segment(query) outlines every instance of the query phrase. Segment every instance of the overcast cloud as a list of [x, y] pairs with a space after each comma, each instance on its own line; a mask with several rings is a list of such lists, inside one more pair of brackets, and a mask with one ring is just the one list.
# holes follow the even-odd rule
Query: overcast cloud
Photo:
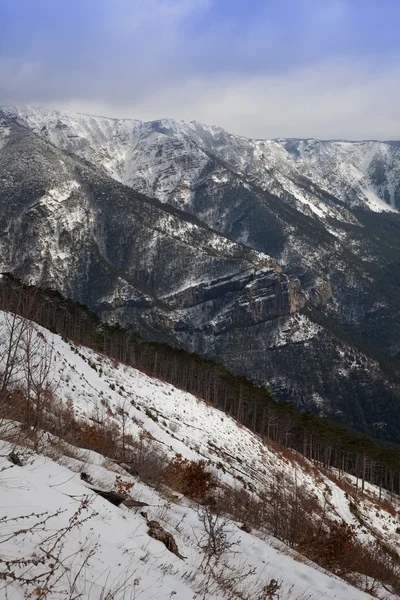
[[397, 30], [400, 7], [396, 0], [289, 0], [166, 0], [0, 0], [0, 104], [33, 104], [118, 117], [128, 117], [147, 120], [165, 117], [192, 119], [221, 126], [232, 132], [252, 137], [308, 137], [366, 139], [400, 139], [400, 47]]

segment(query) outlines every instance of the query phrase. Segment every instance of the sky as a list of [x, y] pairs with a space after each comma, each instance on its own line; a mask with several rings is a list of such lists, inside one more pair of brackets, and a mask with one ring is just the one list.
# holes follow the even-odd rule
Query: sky
[[148, 120], [170, 117], [218, 125], [233, 133], [255, 138], [302, 137], [361, 139], [400, 139], [400, 0], [0, 0], [0, 105], [27, 104], [107, 116]]

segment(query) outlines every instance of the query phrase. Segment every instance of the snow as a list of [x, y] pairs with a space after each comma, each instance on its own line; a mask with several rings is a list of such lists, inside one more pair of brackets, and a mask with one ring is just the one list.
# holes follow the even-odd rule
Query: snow
[[[197, 544], [203, 532], [197, 508], [183, 499], [174, 504], [100, 455], [90, 451], [72, 448], [65, 454], [52, 445], [52, 437], [48, 435], [45, 456], [22, 450], [25, 459], [23, 467], [13, 466], [6, 458], [12, 446], [0, 441], [0, 479], [1, 499], [0, 520], [5, 514], [9, 517], [47, 511], [52, 514], [59, 510], [66, 511], [51, 520], [51, 531], [60, 531], [76, 511], [83, 496], [89, 494], [90, 500], [89, 513], [96, 512], [78, 530], [68, 533], [62, 553], [67, 569], [60, 581], [60, 591], [51, 598], [63, 598], [62, 592], [77, 572], [91, 549], [96, 549], [84, 569], [84, 578], [77, 577], [82, 599], [101, 600], [104, 587], [116, 587], [127, 579], [130, 592], [135, 589], [136, 596], [124, 596], [120, 590], [115, 599], [135, 597], [144, 600], [162, 600], [174, 597], [184, 600], [203, 597], [195, 594], [204, 580], [200, 566], [202, 557]], [[377, 490], [370, 486], [371, 501], [364, 499], [361, 506], [363, 524], [356, 523], [344, 492], [328, 477], [316, 478], [313, 469], [305, 469], [265, 445], [261, 439], [232, 418], [195, 397], [126, 365], [119, 364], [85, 347], [79, 347], [37, 325], [21, 321], [30, 330], [38, 356], [51, 357], [51, 381], [58, 398], [73, 401], [75, 415], [81, 418], [103, 420], [106, 411], [116, 420], [115, 408], [122, 405], [129, 415], [128, 430], [136, 439], [141, 433], [170, 459], [178, 453], [191, 460], [205, 459], [220, 482], [233, 487], [249, 486], [256, 492], [263, 489], [278, 475], [288, 481], [294, 479], [305, 489], [309, 490], [332, 517], [355, 525], [360, 539], [373, 539], [373, 532], [379, 530], [386, 542], [396, 549], [400, 549], [395, 520], [381, 512], [378, 518], [374, 504]], [[273, 578], [284, 581], [289, 599], [303, 594], [310, 599], [361, 600], [370, 597], [298, 557], [273, 538], [243, 533], [235, 522], [229, 520], [228, 525], [232, 541], [241, 543], [226, 558], [227, 568], [236, 570], [254, 568], [256, 573], [246, 581], [246, 590], [255, 589], [259, 582]], [[78, 475], [84, 469], [101, 489], [113, 487], [118, 473], [124, 481], [133, 482], [132, 497], [150, 504], [147, 518], [157, 520], [174, 535], [181, 553], [187, 558], [183, 561], [168, 552], [162, 544], [148, 537], [146, 521], [140, 513], [122, 506], [118, 509], [91, 492]], [[12, 539], [4, 545], [1, 541], [10, 528], [0, 530], [0, 549], [3, 556], [16, 557], [33, 551], [44, 534], [39, 532], [25, 537], [22, 544]], [[7, 342], [10, 316], [0, 312], [0, 352]], [[7, 595], [0, 579], [0, 600], [22, 599], [20, 587], [7, 587]], [[224, 598], [220, 590], [214, 589], [206, 596], [210, 600]], [[302, 316], [298, 326], [303, 340], [307, 325]]]
[[[182, 554], [187, 558], [183, 561], [171, 554], [161, 543], [148, 537], [145, 518], [135, 511], [124, 507], [115, 507], [89, 490], [76, 472], [76, 461], [64, 457], [61, 464], [45, 457], [32, 454], [23, 467], [8, 468], [1, 477], [2, 503], [0, 518], [5, 514], [11, 518], [36, 512], [53, 514], [59, 511], [65, 511], [49, 521], [49, 533], [55, 533], [68, 525], [69, 520], [78, 509], [82, 498], [88, 497], [90, 501], [88, 508], [82, 515], [92, 517], [67, 535], [60, 557], [66, 569], [50, 598], [62, 598], [90, 550], [96, 550], [88, 560], [82, 578], [78, 578], [75, 592], [80, 598], [93, 600], [104, 598], [106, 591], [117, 588], [126, 581], [126, 587], [115, 594], [116, 599], [139, 597], [143, 600], [163, 600], [174, 597], [184, 600], [203, 597], [195, 590], [201, 584], [202, 576], [200, 568], [201, 556], [196, 540], [202, 536], [202, 527], [196, 510], [191, 507], [169, 504], [146, 486], [135, 483], [132, 494], [146, 500], [151, 506], [147, 508], [149, 518], [158, 520], [173, 533]], [[239, 550], [227, 555], [229, 569], [256, 568], [256, 573], [245, 583], [250, 589], [258, 580], [267, 581], [272, 578], [285, 581], [286, 589], [307, 594], [307, 598], [323, 598], [327, 600], [363, 600], [371, 597], [351, 587], [344, 582], [282, 553], [267, 542], [240, 531], [233, 522], [228, 529]], [[2, 528], [0, 535], [0, 545], [3, 558], [14, 559], [34, 552], [39, 541], [43, 544], [44, 532], [21, 536], [2, 544], [4, 538], [17, 529], [10, 524]], [[107, 485], [116, 475], [96, 464], [96, 458], [87, 452], [81, 466], [90, 467], [90, 474]], [[24, 597], [15, 583], [7, 586], [0, 580], [0, 598], [15, 600]], [[224, 597], [220, 591], [206, 595], [211, 600]], [[0, 452], [3, 456], [12, 448], [3, 442]], [[0, 468], [11, 467], [6, 458], [0, 458]], [[34, 523], [34, 517], [23, 520], [25, 529]]]
[[388, 204], [378, 196], [371, 186], [369, 186], [364, 188], [365, 197], [369, 208], [376, 212], [398, 212], [393, 206]]
[[222, 175], [213, 174], [212, 176], [212, 180], [216, 183], [227, 183], [229, 180], [227, 174], [220, 174]]
[[78, 182], [73, 180], [62, 183], [59, 187], [49, 189], [43, 197], [40, 200], [41, 203], [46, 204], [47, 207], [53, 210], [61, 203], [69, 198], [75, 189], [76, 191], [80, 186]]
[[345, 495], [345, 492], [336, 485], [328, 478], [324, 476], [324, 481], [331, 491], [332, 495], [332, 502], [337, 513], [341, 520], [350, 525], [356, 525], [357, 522], [350, 510], [349, 503]]
[[286, 319], [283, 326], [277, 329], [276, 335], [272, 345], [275, 347], [281, 347], [290, 344], [305, 342], [312, 339], [318, 335], [322, 330], [322, 327], [313, 322], [304, 315], [299, 314], [295, 314]]
[[10, 134], [10, 129], [6, 122], [0, 118], [0, 150], [4, 147], [7, 142], [8, 138]]
[[303, 140], [298, 143], [299, 157], [295, 162], [298, 169], [317, 183], [320, 187], [348, 204], [365, 206], [376, 212], [396, 211], [393, 200], [393, 182], [390, 183], [392, 205], [387, 204], [380, 194], [380, 190], [372, 184], [370, 177], [371, 166], [376, 159], [382, 160], [386, 166], [386, 171], [390, 176], [394, 175], [393, 171], [398, 174], [398, 167], [391, 162], [391, 158], [395, 155], [396, 150], [383, 142], [343, 142], [339, 141], [323, 142], [316, 140]]

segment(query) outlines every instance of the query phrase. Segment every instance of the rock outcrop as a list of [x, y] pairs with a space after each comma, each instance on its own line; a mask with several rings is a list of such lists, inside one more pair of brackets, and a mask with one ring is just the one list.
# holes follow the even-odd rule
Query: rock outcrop
[[148, 530], [148, 535], [154, 539], [164, 544], [168, 550], [182, 560], [185, 560], [185, 557], [180, 554], [177, 544], [173, 536], [163, 528], [161, 526], [157, 521], [152, 520], [147, 522]]

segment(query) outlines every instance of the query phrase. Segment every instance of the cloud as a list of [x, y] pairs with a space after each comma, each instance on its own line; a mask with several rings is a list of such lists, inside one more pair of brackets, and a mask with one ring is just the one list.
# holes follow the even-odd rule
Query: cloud
[[186, 18], [202, 14], [211, 4], [211, 0], [117, 0], [113, 2], [102, 0], [108, 26], [115, 29], [119, 35], [124, 36], [129, 35], [141, 35], [141, 29], [149, 25], [156, 28], [161, 27], [163, 31], [170, 30], [174, 31]]
[[341, 24], [349, 18], [351, 8], [349, 2], [345, 0], [329, 0], [329, 2], [322, 2], [318, 0], [303, 0], [303, 10], [306, 12], [307, 20], [311, 20], [313, 24], [324, 25]]
[[393, 66], [382, 72], [376, 70], [372, 72], [369, 65], [328, 62], [278, 75], [197, 78], [160, 88], [158, 93], [131, 103], [121, 103], [116, 106], [114, 102], [83, 101], [76, 99], [58, 105], [62, 108], [112, 116], [129, 117], [148, 120], [165, 117], [180, 119], [193, 119], [210, 124], [218, 125], [233, 133], [250, 137], [312, 137], [328, 139], [340, 138], [351, 139], [400, 139], [400, 68]]
[[[113, 116], [131, 117], [147, 120], [165, 117], [196, 120], [219, 125], [235, 133], [253, 137], [400, 138], [399, 50], [395, 16], [400, 13], [399, 8], [377, 12], [375, 0], [364, 0], [361, 12], [359, 0], [257, 0], [247, 3], [243, 0], [82, 0], [21, 0], [0, 5], [0, 95], [2, 104], [34, 104]], [[381, 28], [385, 35], [372, 35]]]

